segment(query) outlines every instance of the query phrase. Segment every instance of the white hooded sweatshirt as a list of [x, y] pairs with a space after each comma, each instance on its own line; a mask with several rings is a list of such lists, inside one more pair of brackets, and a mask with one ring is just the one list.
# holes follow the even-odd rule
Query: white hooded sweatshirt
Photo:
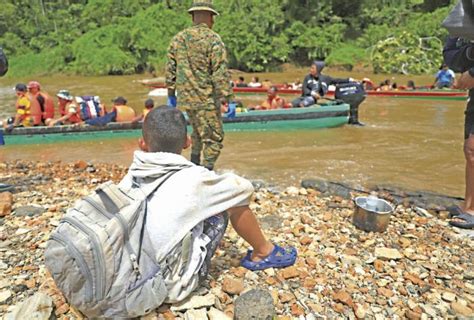
[[[201, 247], [210, 240], [202, 233], [202, 221], [210, 217], [234, 207], [245, 206], [249, 204], [253, 189], [252, 184], [247, 180], [231, 173], [219, 175], [202, 167], [193, 164], [180, 155], [168, 153], [151, 153], [136, 151], [129, 171], [120, 184], [124, 188], [130, 188], [134, 179], [143, 187], [148, 185], [155, 184], [156, 179], [163, 179], [170, 171], [181, 170], [173, 175], [154, 192], [149, 200], [146, 228], [151, 238], [152, 244], [156, 251], [156, 260], [160, 261], [175, 248], [188, 233], [193, 230], [194, 246]], [[174, 302], [182, 300], [196, 288], [198, 280], [197, 273], [203, 262], [206, 252], [201, 250], [193, 250], [192, 263], [186, 266], [187, 270], [176, 270], [176, 274], [171, 276], [168, 288], [169, 293], [168, 302]]]

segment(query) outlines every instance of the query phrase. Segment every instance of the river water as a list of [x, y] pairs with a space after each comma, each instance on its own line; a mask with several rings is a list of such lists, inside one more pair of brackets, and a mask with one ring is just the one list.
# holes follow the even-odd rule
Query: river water
[[[463, 114], [466, 102], [460, 101], [442, 101], [370, 97], [361, 105], [360, 118], [368, 125], [362, 128], [346, 126], [339, 128], [310, 131], [227, 133], [225, 140], [225, 147], [217, 164], [218, 169], [232, 171], [253, 179], [261, 179], [277, 185], [298, 185], [303, 178], [323, 178], [335, 181], [359, 183], [363, 185], [388, 184], [410, 189], [433, 191], [454, 196], [462, 196], [464, 185], [464, 160], [462, 152], [463, 136]], [[69, 162], [84, 160], [94, 162], [109, 162], [128, 165], [137, 146], [136, 139], [109, 139], [104, 141], [65, 143], [49, 145], [9, 146], [0, 147], [0, 162], [18, 159], [47, 161], [58, 160]], [[55, 76], [36, 78], [47, 92], [54, 93], [61, 89], [69, 89], [73, 95], [99, 95], [106, 104], [111, 105], [110, 101], [114, 96], [123, 95], [136, 110], [142, 110], [143, 101], [147, 98], [148, 89], [135, 81], [144, 76], [98, 77], [79, 77]], [[12, 89], [17, 82], [26, 82], [32, 79], [1, 79], [0, 84], [0, 118], [14, 113], [14, 93]], [[270, 79], [276, 83], [303, 78], [306, 73], [305, 69], [293, 69], [285, 72], [259, 75], [261, 80]], [[349, 76], [361, 78], [367, 75], [333, 71], [327, 73], [336, 76]], [[418, 85], [432, 83], [432, 77], [422, 76], [413, 78]], [[245, 98], [247, 104], [257, 103], [262, 97]], [[392, 76], [372, 75], [375, 83]], [[406, 83], [407, 77], [396, 76], [395, 80], [402, 84]], [[0, 172], [0, 177], [8, 173]], [[247, 80], [251, 75], [245, 74]]]

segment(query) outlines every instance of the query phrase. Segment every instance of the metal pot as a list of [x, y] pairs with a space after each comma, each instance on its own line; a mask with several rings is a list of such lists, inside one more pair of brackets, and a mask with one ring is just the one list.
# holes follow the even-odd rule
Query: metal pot
[[353, 223], [356, 227], [365, 231], [374, 232], [383, 232], [387, 229], [390, 219], [392, 213], [394, 209], [393, 205], [386, 201], [382, 199], [377, 199], [376, 206], [373, 208], [367, 206], [367, 197], [358, 197], [354, 199], [355, 209], [353, 215]]

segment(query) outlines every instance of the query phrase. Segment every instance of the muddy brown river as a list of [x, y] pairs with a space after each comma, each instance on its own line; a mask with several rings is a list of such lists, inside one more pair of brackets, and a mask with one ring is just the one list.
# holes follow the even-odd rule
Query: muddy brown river
[[[227, 133], [225, 140], [225, 147], [217, 164], [218, 170], [230, 170], [253, 179], [261, 179], [277, 185], [298, 185], [301, 180], [314, 177], [343, 182], [355, 182], [363, 185], [380, 184], [389, 184], [411, 189], [434, 191], [454, 196], [462, 196], [464, 185], [464, 160], [462, 150], [464, 101], [444, 101], [370, 97], [361, 106], [360, 119], [368, 125], [362, 128], [346, 126], [339, 128], [308, 131], [274, 132], [249, 132]], [[45, 145], [0, 146], [0, 162], [18, 159], [47, 161], [58, 160], [69, 162], [84, 160], [94, 162], [111, 162], [128, 165], [137, 146], [136, 139], [110, 139], [102, 141], [65, 143]], [[142, 110], [143, 101], [147, 98], [148, 89], [135, 81], [145, 76], [97, 77], [79, 77], [54, 76], [36, 78], [47, 92], [54, 93], [61, 89], [69, 89], [73, 95], [98, 95], [108, 105], [114, 96], [123, 95], [136, 110]], [[14, 93], [12, 89], [17, 82], [26, 82], [33, 79], [7, 79], [0, 80], [0, 118], [14, 113]], [[276, 83], [303, 78], [306, 73], [305, 69], [296, 69], [280, 73], [259, 74], [261, 80], [270, 79]], [[329, 71], [329, 75], [362, 78], [366, 75], [345, 72]], [[432, 76], [412, 77], [418, 85], [432, 83]], [[393, 76], [372, 75], [372, 79], [376, 83]], [[245, 104], [257, 103], [262, 97], [245, 98]], [[396, 75], [394, 81], [404, 85], [408, 78]], [[0, 172], [0, 177], [7, 176], [8, 172]], [[250, 80], [251, 75], [245, 74], [246, 79]], [[233, 78], [241, 75], [236, 73]]]

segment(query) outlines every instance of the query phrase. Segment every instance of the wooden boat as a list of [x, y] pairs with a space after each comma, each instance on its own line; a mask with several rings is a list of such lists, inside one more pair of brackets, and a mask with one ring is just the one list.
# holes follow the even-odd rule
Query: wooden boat
[[[466, 100], [468, 96], [467, 91], [460, 90], [446, 89], [438, 90], [434, 89], [422, 88], [423, 89], [411, 90], [404, 90], [402, 89], [398, 90], [384, 91], [368, 90], [367, 93], [370, 96], [404, 98], [419, 99], [442, 100]], [[234, 87], [233, 90], [235, 94], [242, 95], [265, 95], [268, 89], [261, 87], [257, 88], [243, 87]], [[151, 81], [142, 81], [141, 83], [144, 85], [155, 89], [148, 94], [152, 96], [162, 96], [167, 94], [164, 83]], [[275, 85], [279, 88], [278, 95], [290, 95], [297, 96], [301, 95], [301, 89], [292, 89], [284, 88], [280, 85]], [[334, 88], [330, 88], [327, 95], [330, 97], [334, 97]]]
[[[234, 118], [223, 118], [225, 132], [240, 131], [279, 131], [308, 129], [329, 128], [341, 126], [348, 122], [349, 112], [350, 105], [334, 101], [331, 101], [326, 103], [307, 108], [282, 109], [263, 111], [254, 111], [242, 113], [237, 113]], [[142, 123], [110, 123], [104, 126], [71, 126], [71, 125], [52, 127], [38, 127], [16, 128], [9, 132], [2, 129], [0, 133], [3, 137], [6, 145], [23, 144], [55, 143], [64, 141], [97, 140], [109, 138], [125, 138], [140, 137]]]

